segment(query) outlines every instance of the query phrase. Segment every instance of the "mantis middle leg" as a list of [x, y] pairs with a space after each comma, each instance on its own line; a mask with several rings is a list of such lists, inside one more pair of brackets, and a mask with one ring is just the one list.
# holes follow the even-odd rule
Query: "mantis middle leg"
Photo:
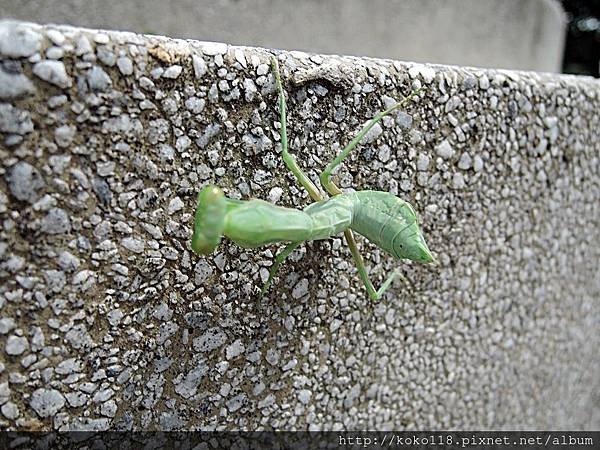
[[[295, 157], [290, 154], [288, 149], [287, 132], [286, 105], [277, 58], [272, 57], [272, 66], [278, 92], [278, 99], [280, 114], [280, 124], [281, 128], [280, 133], [282, 149], [282, 157], [287, 167], [294, 175], [300, 184], [306, 189], [313, 201], [319, 201], [324, 199], [316, 186], [297, 164]], [[293, 242], [289, 244], [277, 255], [274, 263], [270, 270], [268, 279], [261, 290], [261, 297], [266, 292], [282, 263], [302, 242]]]
[[280, 120], [281, 128], [280, 132], [282, 149], [282, 157], [287, 167], [294, 175], [302, 186], [306, 189], [313, 201], [318, 201], [323, 200], [323, 197], [315, 185], [297, 164], [295, 157], [290, 154], [288, 150], [285, 95], [284, 95], [278, 63], [277, 59], [273, 56], [272, 61], [272, 66], [275, 77], [276, 84], [278, 92], [278, 99], [280, 114]]

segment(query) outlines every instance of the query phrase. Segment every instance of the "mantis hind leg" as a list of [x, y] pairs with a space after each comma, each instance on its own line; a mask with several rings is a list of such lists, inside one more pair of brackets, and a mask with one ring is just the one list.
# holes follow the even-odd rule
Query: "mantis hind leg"
[[277, 60], [274, 56], [272, 59], [272, 66], [275, 77], [276, 84], [278, 92], [278, 96], [281, 128], [280, 133], [282, 149], [282, 157], [287, 167], [294, 175], [298, 181], [306, 190], [314, 201], [319, 201], [324, 199], [316, 186], [302, 170], [298, 165], [294, 156], [289, 153], [288, 148], [286, 116], [286, 109], [285, 96], [283, 90], [279, 68]]
[[396, 271], [392, 272], [384, 282], [380, 288], [376, 291], [367, 273], [363, 258], [358, 249], [352, 231], [349, 229], [344, 232], [346, 240], [351, 252], [360, 277], [367, 290], [369, 297], [373, 300], [378, 300], [389, 287], [394, 280], [400, 274]]
[[[370, 121], [363, 128], [346, 146], [337, 156], [334, 160], [329, 163], [323, 172], [318, 176], [323, 187], [332, 197], [343, 193], [336, 184], [331, 181], [331, 174], [343, 161], [375, 124], [382, 120], [387, 115], [406, 104], [420, 90], [416, 90], [400, 102], [394, 105], [386, 110], [379, 113]], [[361, 279], [367, 290], [369, 297], [373, 300], [378, 300], [389, 287], [396, 277], [399, 275], [397, 271], [392, 272], [377, 291], [368, 277], [363, 258], [359, 251], [353, 234], [351, 229], [347, 229], [344, 233], [348, 246], [351, 252]]]
[[330, 180], [331, 175], [334, 169], [342, 163], [342, 162], [359, 143], [362, 139], [371, 129], [371, 128], [385, 117], [394, 111], [400, 108], [410, 101], [420, 90], [419, 89], [412, 92], [400, 102], [379, 113], [363, 127], [363, 128], [346, 146], [337, 156], [334, 160], [329, 163], [323, 172], [319, 176], [321, 184], [328, 193], [332, 195], [338, 195], [342, 193], [340, 189]]
[[261, 298], [269, 287], [279, 268], [282, 263], [303, 241], [298, 242], [293, 242], [289, 244], [277, 255], [274, 263], [270, 270], [268, 279], [263, 286], [261, 290]]

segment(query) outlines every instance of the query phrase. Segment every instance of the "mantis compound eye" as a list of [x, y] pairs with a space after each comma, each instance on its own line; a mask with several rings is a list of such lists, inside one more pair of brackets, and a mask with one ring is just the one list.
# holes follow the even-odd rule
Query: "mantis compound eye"
[[198, 203], [195, 214], [194, 232], [192, 238], [192, 249], [197, 253], [207, 255], [213, 252], [220, 242], [224, 227], [224, 221], [226, 210], [226, 201], [223, 191], [217, 187], [209, 184], [198, 193]]

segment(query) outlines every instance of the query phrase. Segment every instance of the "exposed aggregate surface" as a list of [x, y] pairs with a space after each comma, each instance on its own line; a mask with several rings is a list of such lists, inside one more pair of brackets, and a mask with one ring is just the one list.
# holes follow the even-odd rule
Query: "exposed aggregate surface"
[[397, 282], [379, 303], [369, 302], [342, 237], [304, 245], [287, 260], [266, 297], [257, 297], [278, 246], [247, 251], [224, 241], [212, 257], [197, 257], [189, 245], [197, 191], [208, 182], [220, 185], [231, 198], [262, 198], [286, 206], [305, 207], [309, 200], [280, 160], [278, 113], [268, 50], [122, 33], [0, 21], [0, 407], [0, 427], [16, 429], [446, 429], [600, 428], [600, 235], [598, 221], [600, 214], [600, 81], [586, 78], [415, 64], [381, 60], [278, 52], [288, 99], [290, 148], [313, 179], [367, 119], [418, 87], [426, 87], [406, 109], [375, 127], [336, 175], [342, 189], [375, 189], [393, 192], [410, 201], [418, 212], [427, 242], [439, 261], [435, 267], [399, 262], [358, 238], [375, 284], [399, 264], [407, 281]]

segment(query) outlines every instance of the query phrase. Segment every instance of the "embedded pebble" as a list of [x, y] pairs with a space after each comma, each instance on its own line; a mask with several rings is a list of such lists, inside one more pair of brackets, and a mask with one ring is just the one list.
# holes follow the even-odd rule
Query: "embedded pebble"
[[369, 144], [373, 142], [382, 134], [383, 130], [380, 124], [376, 123], [364, 136], [362, 141], [361, 142], [365, 144]]
[[34, 203], [39, 197], [39, 191], [46, 185], [39, 171], [30, 164], [24, 161], [20, 161], [9, 169], [6, 175], [6, 180], [9, 188], [12, 195], [19, 200]]
[[267, 200], [272, 203], [276, 203], [280, 200], [281, 196], [283, 193], [283, 189], [279, 187], [273, 187], [269, 192], [268, 197], [267, 195]]
[[205, 353], [210, 352], [220, 347], [225, 344], [227, 338], [225, 333], [219, 328], [211, 328], [208, 330], [198, 338], [194, 339], [193, 344], [194, 350]]
[[454, 173], [452, 181], [452, 187], [455, 189], [463, 189], [465, 186], [465, 182], [464, 177], [462, 173], [456, 172], [458, 173]]
[[298, 395], [298, 399], [302, 404], [307, 405], [310, 401], [312, 394], [313, 393], [309, 390], [304, 389], [299, 391]]
[[80, 56], [88, 54], [93, 52], [93, 48], [91, 43], [87, 36], [85, 34], [81, 34], [77, 40], [76, 43], [76, 47], [75, 51], [76, 55]]
[[5, 352], [10, 355], [19, 355], [23, 353], [27, 350], [29, 346], [28, 342], [26, 338], [12, 335], [8, 337], [5, 347]]
[[13, 106], [13, 105], [5, 103], [0, 103], [0, 132], [9, 133], [13, 133], [19, 135], [30, 133], [34, 130], [34, 126], [31, 120], [29, 111], [22, 110]]
[[53, 59], [55, 60], [63, 58], [64, 54], [64, 50], [60, 47], [51, 47], [47, 49], [45, 54], [47, 59]]
[[221, 55], [227, 53], [228, 45], [224, 43], [212, 42], [202, 42], [202, 52], [209, 56]]
[[57, 389], [48, 389], [40, 388], [33, 392], [30, 399], [29, 404], [38, 415], [43, 418], [52, 416], [62, 409], [65, 403], [65, 398]]
[[32, 70], [35, 75], [41, 79], [64, 89], [65, 88], [71, 87], [72, 83], [71, 78], [68, 76], [63, 62], [54, 60], [46, 60], [35, 63]]
[[14, 319], [9, 317], [4, 317], [0, 319], [0, 334], [6, 334], [16, 327], [16, 325]]
[[435, 71], [433, 68], [419, 64], [411, 66], [408, 72], [411, 78], [416, 78], [421, 76], [426, 83], [431, 83], [435, 76]]
[[97, 52], [98, 60], [103, 64], [110, 67], [114, 66], [117, 62], [117, 57], [115, 54], [105, 47], [100, 46], [97, 50]]
[[458, 167], [461, 169], [466, 170], [470, 168], [471, 168], [472, 163], [472, 159], [468, 153], [464, 152], [461, 156], [458, 163]]
[[10, 58], [15, 58], [28, 57], [39, 51], [43, 37], [38, 33], [25, 24], [9, 20], [0, 20], [0, 55]]
[[482, 170], [483, 166], [483, 162], [482, 158], [478, 155], [475, 155], [473, 159], [473, 168], [475, 172], [479, 172]]
[[193, 65], [195, 77], [196, 79], [200, 79], [205, 75], [207, 71], [207, 67], [206, 63], [202, 57], [198, 55], [193, 55], [192, 58]]
[[183, 201], [178, 197], [174, 197], [169, 203], [168, 210], [169, 214], [172, 214], [183, 209], [184, 205]]
[[60, 208], [51, 208], [48, 212], [46, 216], [42, 220], [42, 231], [48, 234], [61, 234], [66, 233], [70, 231], [71, 227], [69, 216], [65, 210]]
[[54, 134], [56, 143], [59, 147], [63, 148], [68, 147], [71, 143], [74, 137], [76, 132], [76, 128], [74, 126], [64, 125], [56, 129]]
[[116, 63], [122, 75], [131, 75], [133, 72], [133, 64], [130, 58], [126, 57], [119, 57], [116, 61]]
[[424, 154], [419, 154], [416, 165], [417, 165], [417, 169], [420, 171], [427, 171], [428, 169], [430, 160], [428, 155]]
[[162, 73], [162, 78], [173, 79], [177, 79], [181, 73], [183, 69], [182, 66], [178, 65], [174, 65], [169, 67]]
[[137, 253], [142, 253], [144, 250], [145, 246], [144, 241], [135, 238], [129, 237], [127, 238], [122, 239], [121, 244], [123, 247], [132, 252]]
[[49, 29], [46, 33], [47, 36], [55, 45], [60, 46], [65, 42], [65, 37], [63, 33], [62, 33], [58, 30], [53, 29]]
[[32, 82], [24, 74], [6, 72], [1, 66], [0, 68], [0, 99], [12, 99], [26, 96], [35, 92], [36, 90]]
[[110, 77], [103, 69], [98, 66], [94, 66], [87, 72], [86, 77], [89, 88], [93, 91], [98, 91], [103, 92], [108, 90], [112, 85], [112, 81]]
[[11, 402], [8, 402], [3, 405], [2, 404], [1, 411], [2, 413], [6, 418], [10, 420], [14, 420], [18, 418], [19, 416], [19, 410], [17, 405]]
[[8, 381], [7, 381], [0, 383], [0, 405], [4, 404], [9, 400], [11, 391], [9, 385]]
[[410, 129], [412, 125], [413, 121], [413, 120], [412, 116], [402, 111], [400, 111], [396, 116], [396, 123], [402, 128], [406, 130]]
[[436, 146], [436, 153], [440, 156], [445, 159], [450, 159], [454, 155], [454, 151], [452, 147], [448, 141], [444, 140]]
[[238, 339], [228, 346], [226, 350], [226, 356], [227, 360], [235, 358], [240, 355], [245, 351], [245, 347], [241, 340]]
[[308, 279], [304, 278], [297, 283], [292, 292], [292, 297], [295, 299], [299, 299], [303, 297], [308, 294]]
[[213, 273], [213, 270], [206, 260], [200, 259], [195, 267], [195, 283], [199, 285], [203, 284]]

